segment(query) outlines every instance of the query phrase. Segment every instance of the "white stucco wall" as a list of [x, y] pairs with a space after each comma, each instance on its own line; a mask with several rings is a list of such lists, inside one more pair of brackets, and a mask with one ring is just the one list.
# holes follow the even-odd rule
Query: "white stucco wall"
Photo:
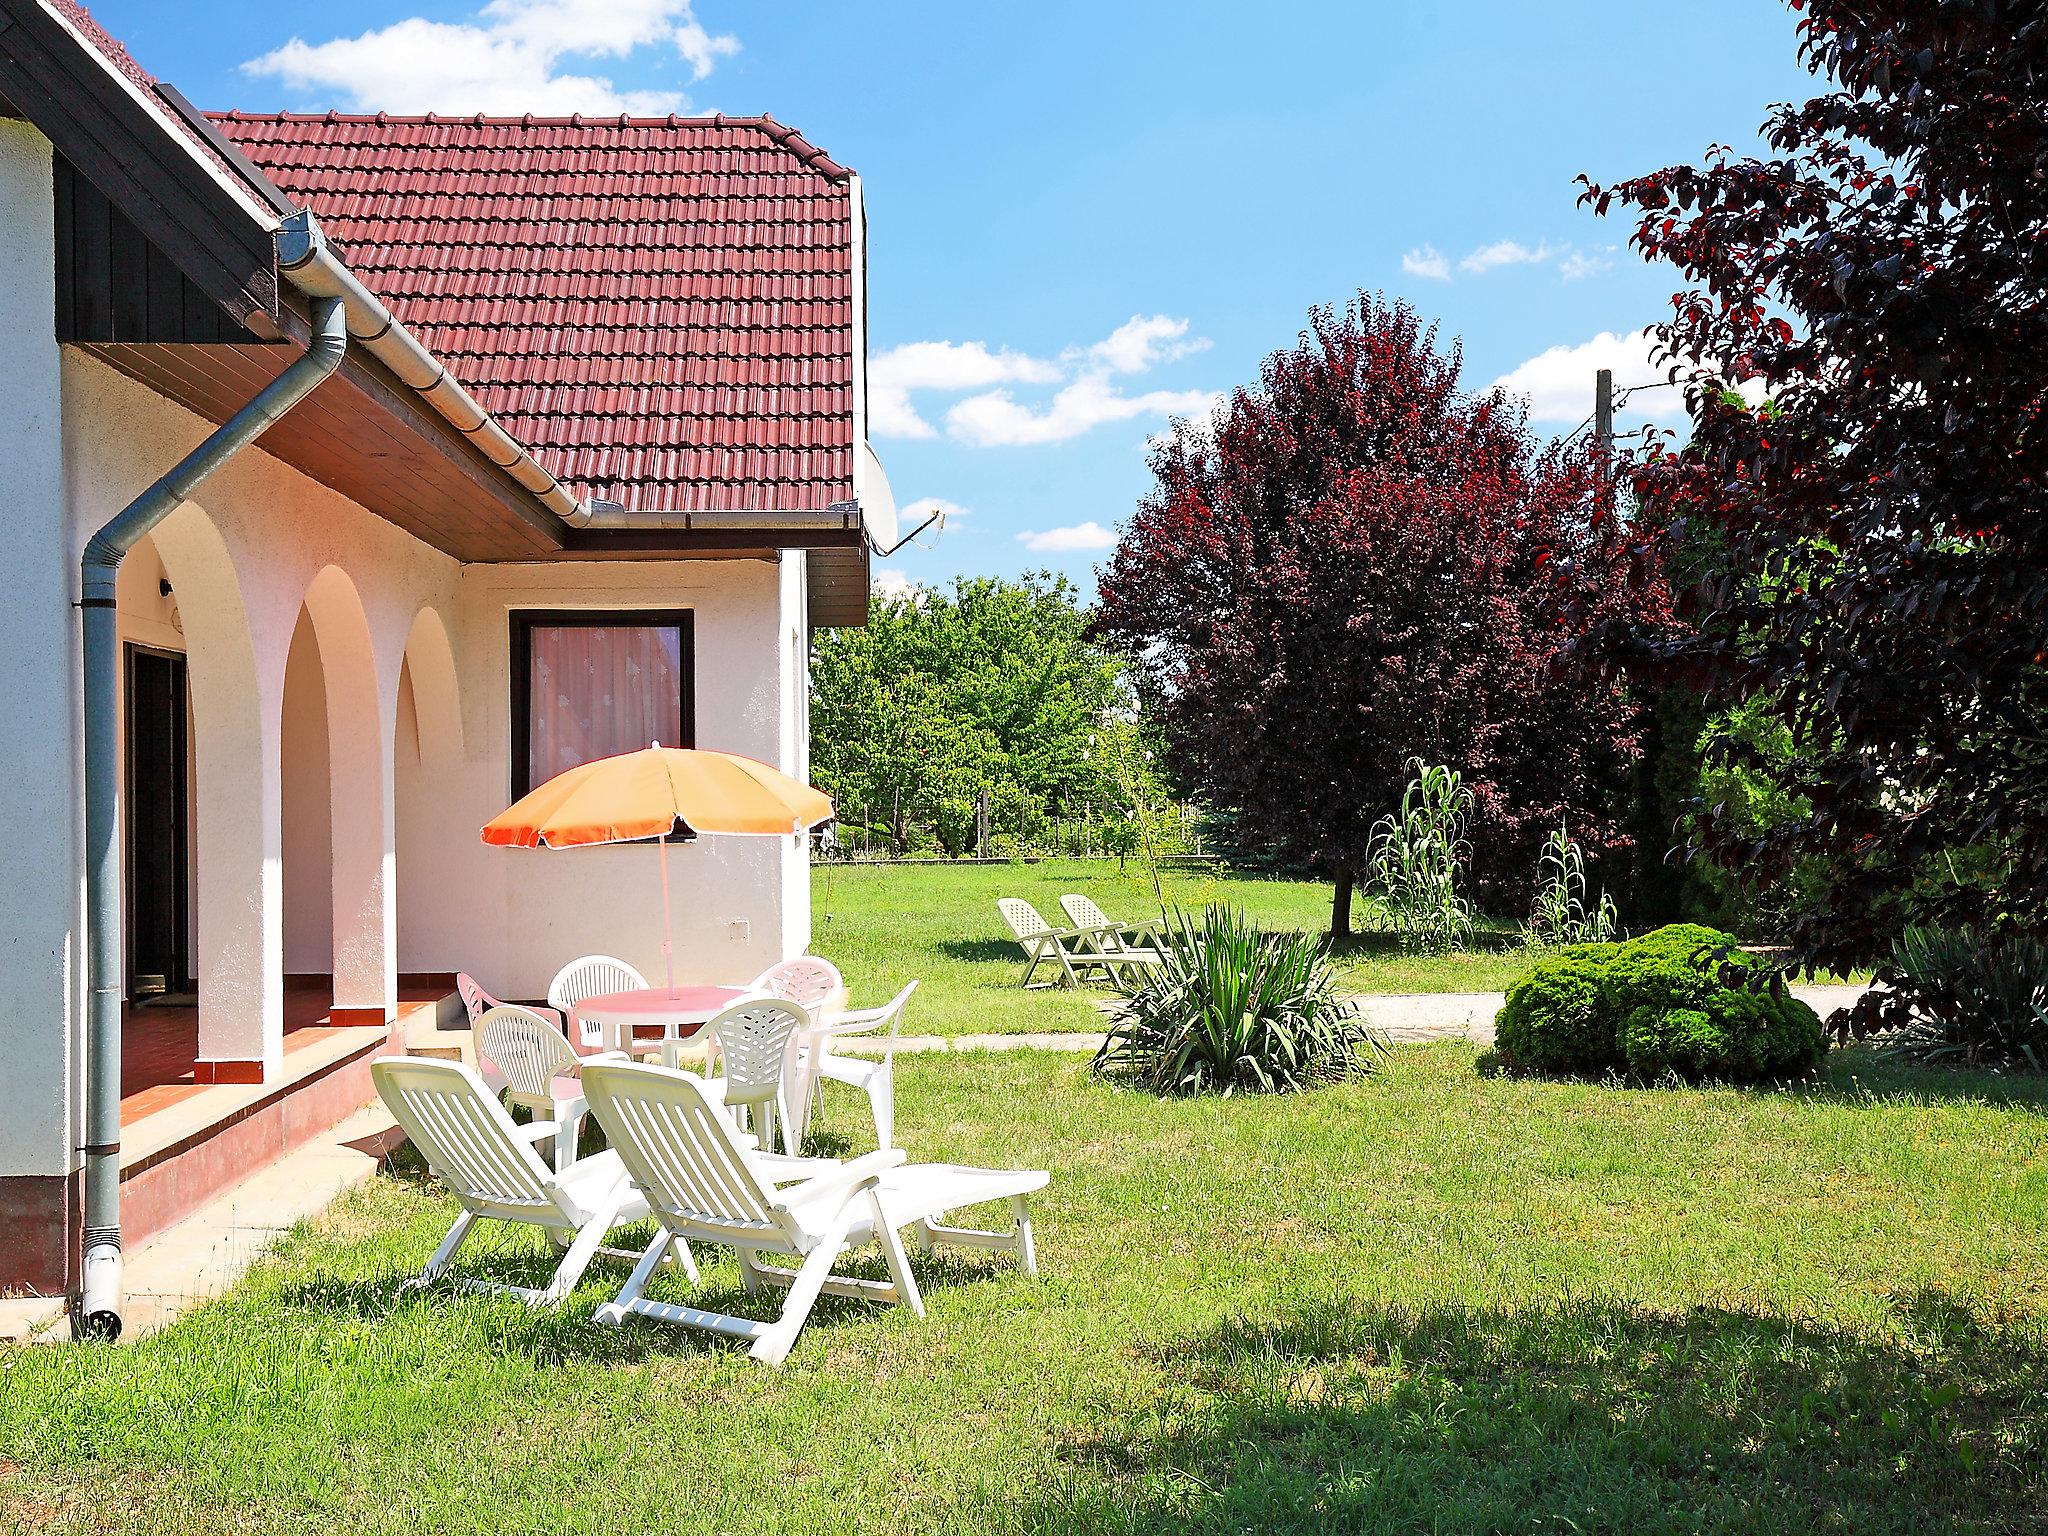
[[[780, 561], [637, 562], [467, 567], [447, 618], [458, 671], [465, 752], [458, 762], [421, 763], [400, 745], [399, 866], [400, 967], [407, 971], [469, 970], [499, 996], [538, 997], [559, 965], [586, 952], [616, 953], [658, 980], [661, 973], [659, 860], [651, 844], [558, 851], [487, 849], [476, 834], [510, 799], [510, 624], [515, 609], [690, 609], [694, 612], [697, 745], [756, 756], [794, 772], [799, 766], [788, 716], [796, 692], [785, 661], [788, 628], [801, 621], [802, 557]], [[669, 849], [678, 979], [741, 982], [809, 943], [807, 856], [798, 839], [711, 837]], [[445, 734], [425, 712], [417, 723], [423, 742]]]
[[[399, 972], [471, 970], [500, 996], [538, 996], [560, 964], [590, 950], [617, 953], [657, 977], [661, 966], [657, 860], [652, 846], [553, 853], [485, 849], [476, 832], [510, 797], [510, 616], [513, 608], [693, 609], [697, 741], [805, 769], [803, 559], [463, 566], [257, 449], [237, 457], [140, 546], [119, 587], [123, 638], [186, 652], [192, 703], [194, 916], [203, 1057], [279, 1062], [283, 973], [334, 968], [340, 1006], [389, 1006]], [[11, 600], [0, 620], [0, 673], [10, 729], [0, 733], [0, 775], [13, 795], [7, 877], [0, 888], [0, 1051], [0, 1175], [65, 1172], [74, 1163], [82, 1022], [82, 761], [75, 591], [83, 542], [211, 430], [211, 425], [83, 353], [54, 344], [49, 146], [22, 125], [0, 121], [0, 419], [9, 425], [14, 503], [0, 530]], [[809, 943], [809, 889], [804, 847], [795, 839], [711, 838], [671, 849], [679, 978], [740, 981]], [[282, 754], [318, 752], [323, 725], [331, 772], [327, 829], [285, 802]], [[288, 658], [302, 618], [317, 641], [319, 700], [307, 694], [303, 654], [286, 716]], [[332, 909], [285, 913], [287, 858], [295, 903], [302, 884], [333, 892]]]
[[[282, 862], [309, 830], [284, 831], [280, 756], [304, 751], [299, 683], [287, 708], [286, 667], [309, 589], [345, 578], [354, 615], [316, 624], [318, 660], [307, 669], [327, 681], [330, 743], [373, 746], [393, 820], [385, 859], [396, 887], [394, 972], [471, 970], [499, 995], [538, 996], [559, 964], [594, 949], [618, 954], [653, 974], [660, 969], [658, 862], [649, 846], [540, 853], [485, 849], [476, 830], [509, 802], [510, 622], [514, 608], [693, 609], [697, 742], [748, 754], [798, 773], [804, 769], [804, 559], [462, 566], [257, 450], [233, 461], [178, 518], [209, 523], [232, 563], [254, 661], [254, 710], [262, 747], [197, 776], [200, 912], [240, 926], [249, 898], [246, 886], [208, 879], [207, 832], [221, 818], [247, 826], [253, 806], [276, 807], [262, 836], [267, 902], [283, 903]], [[741, 980], [809, 943], [807, 862], [798, 839], [711, 838], [671, 850], [679, 976]], [[81, 427], [70, 448], [81, 527], [96, 526], [201, 436], [199, 420], [87, 356], [65, 357], [66, 408]], [[413, 749], [398, 752], [399, 684], [413, 623], [423, 607], [440, 616], [452, 655], [461, 720], [452, 726], [425, 715], [412, 724]], [[263, 972], [310, 970], [322, 933], [348, 934], [356, 924], [305, 914], [281, 920], [259, 958]], [[333, 861], [377, 848], [377, 830], [350, 829], [340, 804], [369, 772], [367, 754], [354, 773], [335, 765]], [[374, 680], [378, 718], [371, 729], [335, 718], [333, 698], [350, 669]], [[185, 638], [192, 649], [200, 573], [178, 571], [174, 540], [156, 535], [179, 598]], [[211, 727], [194, 654], [195, 730], [203, 740]], [[240, 986], [222, 1006], [249, 1014]]]
[[54, 330], [53, 214], [50, 145], [25, 123], [0, 119], [0, 419], [7, 436], [9, 497], [0, 524], [0, 568], [7, 572], [8, 602], [0, 608], [0, 697], [5, 699], [5, 729], [0, 731], [0, 780], [9, 794], [8, 843], [0, 889], [0, 1127], [0, 1175], [56, 1175], [71, 1168], [78, 1059], [71, 1023], [83, 1002], [77, 942], [82, 912], [82, 825], [77, 690], [76, 549], [64, 536], [64, 468], [60, 451], [61, 370]]

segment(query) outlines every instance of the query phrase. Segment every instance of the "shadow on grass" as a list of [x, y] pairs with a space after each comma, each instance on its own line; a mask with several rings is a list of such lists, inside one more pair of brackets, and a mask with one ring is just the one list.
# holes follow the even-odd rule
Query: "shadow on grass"
[[[316, 1274], [276, 1293], [279, 1310], [384, 1323], [417, 1308], [428, 1314], [460, 1309], [464, 1329], [481, 1329], [486, 1345], [508, 1355], [550, 1362], [622, 1362], [699, 1355], [718, 1349], [746, 1350], [747, 1342], [649, 1319], [631, 1317], [622, 1328], [598, 1325], [593, 1313], [616, 1294], [632, 1266], [628, 1260], [599, 1256], [576, 1291], [559, 1307], [530, 1307], [516, 1297], [462, 1290], [461, 1279], [540, 1289], [548, 1284], [560, 1258], [536, 1229], [503, 1228], [494, 1248], [475, 1238], [446, 1276], [424, 1288], [410, 1285], [416, 1271], [393, 1269], [365, 1278]], [[680, 1270], [664, 1266], [648, 1285], [650, 1299], [685, 1304], [738, 1317], [773, 1321], [783, 1309], [785, 1291], [770, 1285], [749, 1296], [728, 1250], [698, 1243], [693, 1250], [703, 1281], [694, 1286]], [[1015, 1262], [997, 1254], [947, 1250], [928, 1253], [911, 1250], [911, 1269], [927, 1301], [948, 1290], [1015, 1275]], [[825, 1294], [813, 1306], [799, 1344], [842, 1321], [855, 1321], [890, 1309], [887, 1303]], [[878, 1247], [871, 1244], [842, 1257], [834, 1273], [857, 1278], [886, 1281], [888, 1269]], [[637, 1251], [653, 1238], [650, 1222], [612, 1233], [607, 1246]], [[770, 1254], [764, 1260], [788, 1267], [793, 1261]]]
[[1063, 1532], [1310, 1531], [2013, 1531], [2038, 1528], [2048, 1497], [2041, 1456], [2048, 1443], [2048, 1365], [2039, 1336], [2004, 1331], [1938, 1294], [1905, 1301], [1884, 1338], [1738, 1311], [1701, 1308], [1676, 1317], [1594, 1302], [1524, 1309], [1391, 1311], [1316, 1304], [1287, 1316], [1242, 1319], [1147, 1352], [1164, 1390], [1121, 1421], [1106, 1416], [1057, 1438], [1064, 1473], [1014, 1516], [1020, 1529]]
[[[1737, 1091], [1864, 1107], [1974, 1105], [2048, 1115], [2048, 1076], [1923, 1066], [1886, 1057], [1866, 1047], [1830, 1050], [1817, 1076], [1808, 1080], [1738, 1084]], [[1689, 1083], [1678, 1079], [1638, 1080], [1614, 1074], [1594, 1075], [1539, 1071], [1508, 1066], [1495, 1048], [1482, 1049], [1473, 1063], [1481, 1077], [1567, 1084], [1595, 1084], [1620, 1092], [1724, 1086], [1712, 1083]]]
[[2048, 1115], [2048, 1076], [1920, 1065], [1886, 1056], [1866, 1046], [1831, 1049], [1819, 1080], [1795, 1086], [1794, 1091], [1817, 1099], [1856, 1104], [1907, 1104], [1923, 1106], [1970, 1102]]
[[[976, 963], [998, 963], [1010, 965], [1021, 971], [1025, 957], [1015, 940], [994, 938], [945, 938], [938, 941], [935, 947], [950, 958]], [[1057, 969], [1055, 961], [1052, 968]]]

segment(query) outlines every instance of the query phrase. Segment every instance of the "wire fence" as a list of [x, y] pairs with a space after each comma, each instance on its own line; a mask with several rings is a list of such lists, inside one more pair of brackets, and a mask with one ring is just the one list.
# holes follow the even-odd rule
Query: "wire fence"
[[1123, 860], [1139, 855], [1147, 832], [1155, 853], [1165, 862], [1208, 862], [1212, 857], [1203, 809], [1189, 802], [1171, 802], [1148, 809], [1144, 829], [1130, 805], [1083, 803], [1048, 810], [1021, 799], [999, 807], [987, 788], [950, 807], [950, 815], [919, 817], [896, 794], [880, 804], [840, 802], [838, 818], [819, 835], [817, 851], [821, 857], [848, 863], [921, 862], [1008, 862], [1021, 859], [1066, 858]]

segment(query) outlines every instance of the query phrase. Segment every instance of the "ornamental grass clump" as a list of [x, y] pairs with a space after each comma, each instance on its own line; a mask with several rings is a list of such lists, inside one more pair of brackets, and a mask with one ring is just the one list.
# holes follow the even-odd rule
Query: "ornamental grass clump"
[[2025, 935], [1990, 936], [1931, 926], [1912, 926], [1894, 943], [1890, 963], [1878, 969], [1877, 983], [1848, 1013], [1836, 1015], [1844, 1034], [1871, 1038], [1885, 1053], [1928, 1064], [2048, 1072], [2048, 945]]
[[1237, 908], [1212, 904], [1197, 922], [1182, 914], [1160, 943], [1161, 960], [1117, 1006], [1107, 1038], [1094, 1060], [1095, 1070], [1163, 1094], [1283, 1092], [1367, 1074], [1375, 1069], [1385, 1045], [1358, 1017], [1356, 1006], [1340, 996], [1323, 941], [1307, 935], [1261, 931]]
[[1538, 883], [1527, 931], [1528, 945], [1537, 949], [1613, 940], [1620, 922], [1613, 898], [1603, 889], [1597, 901], [1589, 904], [1584, 851], [1562, 824], [1547, 838], [1539, 864]]
[[1573, 945], [1540, 961], [1509, 991], [1497, 1021], [1496, 1059], [1511, 1070], [1582, 1077], [1618, 1077], [1641, 1082], [1671, 1079], [1741, 1083], [1789, 1079], [1812, 1073], [1826, 1051], [1826, 1035], [1814, 1010], [1787, 992], [1761, 961], [1740, 952], [1730, 936], [1699, 925], [1671, 925], [1629, 942]]
[[1472, 905], [1457, 889], [1461, 869], [1471, 853], [1463, 833], [1473, 811], [1474, 795], [1457, 771], [1415, 757], [1407, 764], [1413, 776], [1404, 792], [1398, 815], [1384, 815], [1372, 830], [1369, 857], [1371, 884], [1407, 950], [1440, 955], [1466, 948], [1477, 923]]

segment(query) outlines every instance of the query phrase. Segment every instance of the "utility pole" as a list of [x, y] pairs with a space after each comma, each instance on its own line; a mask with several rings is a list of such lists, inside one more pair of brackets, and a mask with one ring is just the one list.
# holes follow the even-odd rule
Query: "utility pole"
[[1601, 453], [1606, 456], [1612, 452], [1614, 424], [1613, 375], [1611, 369], [1602, 368], [1596, 371], [1594, 422], [1594, 440]]

